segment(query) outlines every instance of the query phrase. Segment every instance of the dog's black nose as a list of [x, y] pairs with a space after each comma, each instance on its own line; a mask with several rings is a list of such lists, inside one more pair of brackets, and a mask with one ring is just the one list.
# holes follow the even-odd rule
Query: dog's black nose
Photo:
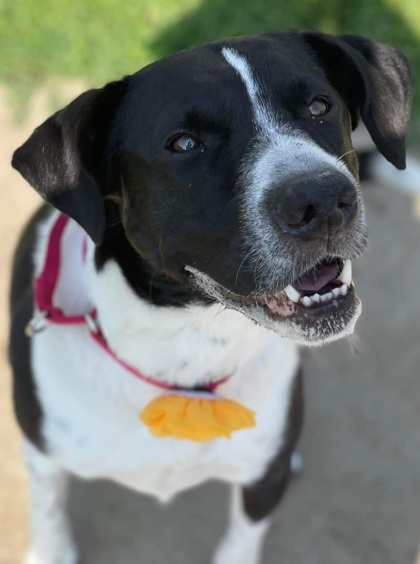
[[276, 227], [284, 233], [305, 238], [311, 238], [328, 230], [329, 234], [344, 227], [353, 221], [358, 211], [358, 201], [356, 187], [347, 177], [336, 171], [327, 170], [313, 174], [306, 174], [294, 177], [271, 192], [268, 203], [270, 211], [274, 220]]

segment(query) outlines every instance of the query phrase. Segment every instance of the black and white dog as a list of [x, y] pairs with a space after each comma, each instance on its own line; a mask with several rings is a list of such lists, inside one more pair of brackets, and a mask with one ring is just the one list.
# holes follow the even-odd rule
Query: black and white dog
[[[230, 527], [213, 560], [218, 564], [256, 564], [272, 513], [286, 487], [302, 417], [302, 395], [297, 344], [320, 345], [352, 333], [362, 307], [352, 284], [351, 261], [366, 249], [366, 226], [351, 135], [360, 115], [379, 151], [400, 170], [405, 166], [404, 138], [411, 105], [411, 79], [406, 59], [399, 51], [358, 36], [334, 37], [315, 32], [288, 32], [229, 39], [174, 54], [124, 79], [87, 92], [43, 123], [14, 155], [12, 164], [52, 207], [41, 209], [26, 229], [16, 252], [11, 295], [12, 326], [10, 355], [14, 373], [14, 395], [17, 417], [24, 434], [32, 500], [32, 546], [27, 560], [32, 564], [74, 564], [78, 558], [64, 510], [67, 473], [87, 478], [105, 477], [165, 501], [184, 489], [214, 478], [230, 482], [233, 490]], [[218, 382], [220, 396], [240, 402], [255, 412], [255, 427], [206, 442], [155, 436], [138, 418], [139, 412], [166, 388], [200, 393]], [[33, 279], [39, 295], [34, 306]], [[134, 377], [141, 371], [150, 380]]]

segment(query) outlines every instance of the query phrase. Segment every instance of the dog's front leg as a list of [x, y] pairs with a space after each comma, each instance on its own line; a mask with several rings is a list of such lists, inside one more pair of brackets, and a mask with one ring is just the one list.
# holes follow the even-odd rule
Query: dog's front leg
[[232, 490], [229, 525], [227, 533], [220, 544], [214, 556], [213, 564], [259, 564], [264, 538], [267, 531], [270, 525], [271, 519], [268, 517], [255, 521], [245, 512], [242, 487], [234, 485]]
[[25, 561], [26, 564], [75, 564], [78, 560], [77, 554], [70, 529], [66, 509], [66, 499], [68, 480], [68, 474], [62, 469], [49, 457], [40, 452], [35, 446], [26, 441], [24, 445], [24, 455], [29, 476], [31, 545]]
[[281, 462], [271, 466], [265, 476], [258, 482], [248, 487], [244, 488], [233, 486], [230, 514], [229, 530], [219, 546], [214, 559], [214, 564], [260, 564], [264, 538], [271, 523], [271, 516], [281, 499], [287, 486], [290, 474], [293, 466], [290, 455], [281, 456]]
[[261, 556], [264, 538], [271, 522], [271, 515], [281, 500], [286, 489], [291, 472], [298, 473], [301, 469], [302, 462], [299, 454], [294, 452], [300, 433], [303, 417], [303, 394], [302, 375], [299, 369], [294, 383], [290, 400], [287, 428], [278, 452], [267, 468], [265, 474], [256, 482], [246, 487], [233, 486], [233, 492], [230, 513], [229, 530], [219, 546], [214, 557], [213, 564], [260, 564]]

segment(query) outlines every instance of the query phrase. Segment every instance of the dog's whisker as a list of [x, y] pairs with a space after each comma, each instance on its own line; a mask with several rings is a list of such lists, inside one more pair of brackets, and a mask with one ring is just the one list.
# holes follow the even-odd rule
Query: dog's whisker
[[353, 150], [350, 150], [343, 154], [339, 157], [338, 158], [337, 160], [340, 161], [347, 155], [353, 153], [357, 151], [355, 149], [351, 149]]
[[123, 223], [122, 222], [121, 218], [118, 218], [113, 221], [107, 224], [105, 228], [107, 230], [112, 228], [119, 224]]
[[247, 253], [244, 258], [241, 262], [237, 271], [235, 279], [235, 284], [237, 287], [238, 281], [238, 279], [240, 271], [247, 258], [250, 256], [251, 252], [251, 251]]

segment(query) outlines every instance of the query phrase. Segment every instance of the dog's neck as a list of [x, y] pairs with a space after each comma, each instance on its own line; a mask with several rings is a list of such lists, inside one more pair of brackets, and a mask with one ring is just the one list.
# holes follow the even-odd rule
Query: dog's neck
[[139, 294], [128, 281], [118, 258], [109, 256], [98, 268], [98, 258], [93, 251], [93, 242], [89, 253], [91, 266], [90, 284], [93, 303], [97, 309], [99, 323], [111, 349], [123, 360], [149, 376], [182, 387], [191, 388], [215, 381], [238, 371], [274, 338], [274, 334], [258, 326], [239, 313], [224, 309], [217, 304], [188, 303], [182, 307], [171, 305], [157, 305]]

